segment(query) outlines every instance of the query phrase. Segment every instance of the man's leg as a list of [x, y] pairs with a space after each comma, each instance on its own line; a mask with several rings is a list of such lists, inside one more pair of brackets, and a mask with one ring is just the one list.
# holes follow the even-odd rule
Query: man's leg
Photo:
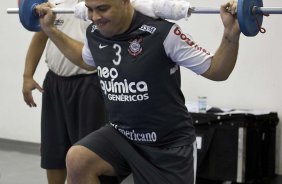
[[194, 165], [195, 146], [191, 144], [185, 146], [161, 148], [138, 144], [134, 144], [129, 141], [113, 127], [105, 126], [82, 139], [68, 151], [66, 163], [67, 163], [68, 175], [67, 180], [69, 184], [98, 184], [103, 183], [98, 180], [98, 176], [105, 175], [116, 175], [120, 182], [121, 181], [132, 172], [134, 183], [139, 184], [183, 184], [185, 183], [194, 184], [195, 164]]
[[66, 169], [49, 169], [45, 171], [47, 172], [47, 174], [48, 184], [65, 184], [66, 176]]
[[66, 160], [68, 173], [67, 176], [67, 183], [70, 184], [100, 184], [99, 176], [104, 175], [110, 176], [114, 176], [115, 174], [113, 167], [99, 156], [85, 147], [77, 145], [70, 148], [67, 155]]
[[146, 160], [146, 158], [139, 154], [139, 150], [136, 150], [136, 147], [130, 144], [127, 139], [112, 127], [106, 126], [98, 130], [93, 132], [76, 143], [76, 145], [70, 148], [68, 152], [66, 162], [68, 173], [67, 180], [69, 184], [104, 184], [102, 180], [98, 181], [98, 177], [103, 175], [110, 176], [116, 175], [119, 182], [120, 182], [131, 173], [133, 172], [133, 176], [135, 184], [168, 184], [174, 182], [169, 182], [165, 176], [160, 172], [159, 168], [155, 167], [150, 161]]

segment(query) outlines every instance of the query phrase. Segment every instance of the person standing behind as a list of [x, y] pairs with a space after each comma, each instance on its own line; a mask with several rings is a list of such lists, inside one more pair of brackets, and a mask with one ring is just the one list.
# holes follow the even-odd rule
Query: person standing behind
[[[26, 56], [25, 67], [23, 77], [23, 87], [22, 91], [24, 100], [29, 107], [36, 107], [37, 105], [32, 96], [32, 90], [37, 89], [42, 92], [41, 136], [41, 167], [46, 169], [48, 182], [50, 184], [64, 184], [66, 179], [66, 174], [65, 157], [68, 150], [74, 143], [94, 130], [102, 126], [106, 120], [106, 111], [100, 88], [96, 71], [87, 71], [71, 63], [48, 38], [43, 31], [34, 34], [32, 39]], [[55, 23], [56, 27], [77, 41], [83, 41], [84, 34], [89, 22], [82, 21], [76, 18], [72, 15], [58, 14]], [[45, 60], [49, 70], [46, 75], [43, 85], [43, 89], [34, 79], [33, 76], [44, 50], [46, 50]], [[57, 7], [73, 8], [80, 0], [48, 0]], [[112, 177], [108, 183], [116, 183]]]

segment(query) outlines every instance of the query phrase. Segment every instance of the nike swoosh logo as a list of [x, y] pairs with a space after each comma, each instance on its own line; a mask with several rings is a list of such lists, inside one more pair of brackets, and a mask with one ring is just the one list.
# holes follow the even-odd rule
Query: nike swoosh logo
[[100, 43], [99, 48], [100, 49], [102, 49], [108, 46], [109, 45], [101, 45]]
[[55, 6], [62, 4], [64, 2], [57, 2], [59, 3], [55, 3]]

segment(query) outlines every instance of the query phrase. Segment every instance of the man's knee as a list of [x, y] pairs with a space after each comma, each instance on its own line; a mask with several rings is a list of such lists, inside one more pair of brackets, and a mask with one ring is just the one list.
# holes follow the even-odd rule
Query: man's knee
[[79, 174], [79, 172], [83, 172], [82, 173], [89, 169], [90, 167], [91, 166], [89, 162], [91, 161], [92, 157], [89, 157], [89, 150], [86, 148], [82, 146], [74, 146], [69, 149], [69, 150], [66, 157], [66, 164], [68, 173], [74, 173]]
[[69, 149], [69, 150], [66, 157], [66, 162], [68, 174], [81, 175], [88, 173], [89, 173], [93, 174], [97, 176], [104, 175], [112, 175], [114, 174], [112, 166], [96, 154], [87, 148], [82, 146], [74, 146]]

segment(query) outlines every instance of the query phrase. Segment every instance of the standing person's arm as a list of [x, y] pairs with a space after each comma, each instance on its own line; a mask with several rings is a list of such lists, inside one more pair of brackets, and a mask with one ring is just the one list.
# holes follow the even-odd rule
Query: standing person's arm
[[[212, 80], [219, 81], [226, 80], [229, 76], [230, 74], [233, 70], [235, 66], [237, 58], [239, 45], [240, 31], [239, 25], [235, 15], [236, 14], [237, 6], [237, 2], [233, 1], [230, 2], [222, 6], [221, 7], [220, 12], [221, 10], [221, 18], [224, 25], [224, 34], [220, 45], [214, 56], [213, 56], [210, 68], [203, 74], [202, 75], [207, 78]], [[229, 11], [225, 11], [228, 7]]]
[[34, 35], [29, 46], [25, 61], [25, 65], [23, 77], [23, 87], [22, 91], [24, 99], [24, 100], [28, 106], [32, 107], [36, 107], [36, 103], [34, 101], [32, 94], [32, 90], [37, 89], [41, 92], [44, 90], [40, 87], [40, 86], [33, 78], [33, 76], [35, 72], [41, 57], [44, 51], [48, 38], [44, 32], [38, 32], [34, 34]]
[[82, 57], [82, 55], [83, 43], [74, 39], [60, 31], [54, 24], [54, 23], [56, 16], [52, 11], [51, 8], [54, 6], [50, 3], [42, 3], [36, 7], [37, 12], [40, 16], [40, 22], [41, 28], [45, 33], [48, 37], [57, 47], [64, 55], [67, 58], [73, 63], [78, 66], [86, 70], [95, 70], [96, 68], [85, 63]]
[[92, 66], [86, 64], [83, 60], [82, 55], [83, 43], [76, 40], [70, 37], [59, 30], [54, 26], [49, 26], [45, 28], [44, 29], [45, 32], [52, 41], [59, 49], [71, 62], [80, 67], [86, 70], [95, 70], [96, 68]]

